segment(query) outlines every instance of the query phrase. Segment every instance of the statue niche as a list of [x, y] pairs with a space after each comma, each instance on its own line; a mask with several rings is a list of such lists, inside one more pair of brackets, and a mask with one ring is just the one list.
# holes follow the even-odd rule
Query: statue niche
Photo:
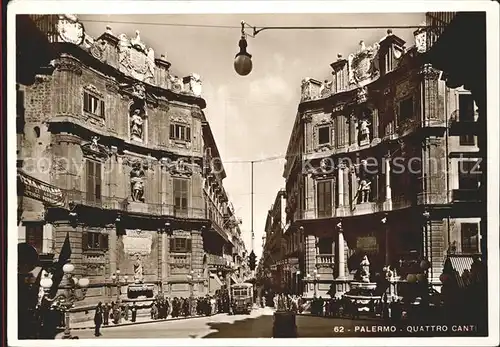
[[131, 182], [131, 196], [133, 201], [140, 202], [144, 202], [144, 180], [145, 174], [141, 167], [141, 163], [135, 163], [132, 170], [130, 174]]
[[370, 143], [371, 125], [372, 125], [371, 120], [372, 112], [368, 109], [367, 109], [362, 112], [362, 117], [360, 117], [358, 128], [358, 134], [359, 146], [369, 145]]
[[129, 114], [130, 120], [130, 139], [134, 141], [143, 142], [144, 138], [145, 113], [143, 102], [137, 101], [131, 105]]

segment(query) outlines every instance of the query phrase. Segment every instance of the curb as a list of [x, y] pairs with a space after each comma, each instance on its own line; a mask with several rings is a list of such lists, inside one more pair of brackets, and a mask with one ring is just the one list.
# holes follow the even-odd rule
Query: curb
[[[167, 319], [149, 320], [135, 322], [131, 322], [118, 324], [108, 325], [101, 325], [101, 329], [104, 329], [120, 327], [134, 325], [138, 325], [151, 323], [155, 323], [166, 322], [182, 320], [191, 319], [201, 318], [205, 317], [209, 317], [217, 315], [217, 314], [213, 315], [207, 316], [202, 315], [198, 316], [183, 317], [169, 318]], [[95, 329], [95, 325], [91, 326], [85, 327], [77, 327], [73, 328], [70, 326], [71, 331], [72, 330], [86, 330]], [[217, 313], [220, 314], [222, 313]]]

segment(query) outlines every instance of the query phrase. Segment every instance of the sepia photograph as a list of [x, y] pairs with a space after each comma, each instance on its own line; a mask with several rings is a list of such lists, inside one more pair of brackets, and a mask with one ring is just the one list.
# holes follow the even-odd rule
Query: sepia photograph
[[[488, 1], [414, 3], [310, 1], [231, 2], [197, 1], [152, 2], [144, 1], [74, 2], [18, 1], [8, 6], [9, 102], [9, 201], [17, 200], [17, 217], [9, 203], [8, 344], [13, 346], [184, 345], [289, 345], [328, 344], [391, 345], [396, 344], [497, 345], [498, 327], [498, 3]], [[16, 139], [14, 143], [14, 107], [16, 111]]]

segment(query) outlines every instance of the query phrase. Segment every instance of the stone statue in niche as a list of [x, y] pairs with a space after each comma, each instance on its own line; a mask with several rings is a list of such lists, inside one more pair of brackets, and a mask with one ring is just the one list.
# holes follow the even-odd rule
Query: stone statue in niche
[[138, 141], [142, 142], [143, 140], [143, 124], [144, 126], [143, 111], [138, 107], [134, 107], [132, 113], [131, 111], [130, 120], [130, 130], [131, 140]]
[[360, 264], [360, 279], [361, 281], [366, 283], [370, 282], [370, 263], [368, 259], [367, 255], [365, 255], [362, 260]]
[[136, 260], [134, 264], [134, 279], [136, 283], [142, 283], [143, 281], [143, 266], [141, 257], [138, 253], [136, 256]]
[[131, 180], [131, 192], [132, 200], [138, 202], [144, 202], [144, 177], [145, 175], [140, 163], [135, 163], [132, 170], [130, 174]]
[[372, 124], [365, 118], [360, 121], [359, 126], [359, 133], [360, 145], [365, 145], [370, 143], [370, 131], [369, 126]]
[[310, 79], [308, 78], [306, 78], [301, 81], [301, 93], [302, 98], [300, 98], [304, 101], [312, 99], [311, 98]]
[[371, 182], [370, 182], [366, 179], [364, 178], [360, 180], [359, 187], [360, 197], [361, 195], [360, 203], [365, 203], [369, 202], [369, 198], [371, 190]]

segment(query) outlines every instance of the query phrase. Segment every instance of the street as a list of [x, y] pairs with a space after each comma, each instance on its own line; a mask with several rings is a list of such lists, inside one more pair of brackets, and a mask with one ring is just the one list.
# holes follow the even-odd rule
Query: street
[[[272, 338], [273, 314], [274, 310], [270, 308], [260, 309], [253, 310], [250, 315], [231, 315], [222, 314], [209, 317], [172, 321], [162, 321], [151, 323], [101, 329], [100, 339], [134, 338]], [[359, 319], [355, 320], [319, 317], [298, 315], [296, 318], [298, 337], [304, 338], [327, 337], [367, 337], [376, 336], [380, 337], [411, 336], [473, 336], [475, 331], [457, 331], [457, 327], [449, 326], [446, 331], [438, 330], [443, 325], [425, 325], [395, 326], [372, 319]], [[96, 338], [92, 329], [73, 331], [80, 339]]]

